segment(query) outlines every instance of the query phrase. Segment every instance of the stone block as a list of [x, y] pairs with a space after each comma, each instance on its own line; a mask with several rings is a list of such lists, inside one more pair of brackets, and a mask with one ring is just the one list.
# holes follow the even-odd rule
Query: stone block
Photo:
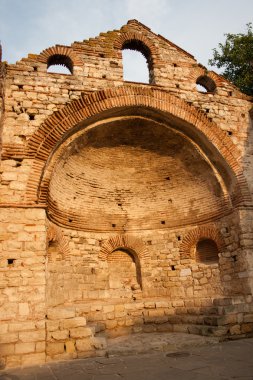
[[245, 315], [243, 319], [244, 323], [251, 323], [252, 322], [253, 324], [253, 314], [249, 314]]
[[16, 343], [15, 346], [15, 353], [18, 354], [24, 354], [31, 353], [35, 352], [35, 343]]
[[118, 323], [117, 324], [117, 320], [109, 320], [105, 322], [106, 328], [107, 329], [112, 329], [116, 328], [116, 327]]
[[39, 330], [37, 331], [24, 331], [19, 333], [19, 340], [22, 342], [33, 342], [44, 341], [45, 339], [45, 330]]
[[29, 309], [29, 304], [27, 303], [19, 303], [19, 313], [21, 316], [25, 316], [29, 315], [30, 310]]
[[1, 356], [6, 356], [13, 355], [15, 351], [15, 344], [13, 343], [7, 343], [5, 344], [0, 344], [0, 352]]
[[181, 269], [180, 272], [180, 277], [182, 277], [191, 276], [191, 272], [192, 273], [190, 268], [183, 268], [185, 269]]
[[230, 334], [233, 335], [240, 335], [241, 333], [241, 328], [239, 324], [237, 324], [235, 325], [230, 327], [229, 330]]
[[47, 355], [52, 356], [58, 354], [60, 354], [64, 352], [64, 343], [62, 342], [55, 342], [51, 343], [51, 342], [46, 344], [46, 351]]
[[94, 350], [94, 346], [92, 345], [91, 340], [90, 338], [85, 338], [87, 339], [80, 339], [76, 340], [76, 347], [77, 351], [90, 351]]
[[46, 342], [44, 341], [42, 342], [36, 342], [35, 351], [38, 352], [45, 352], [46, 348]]
[[91, 336], [93, 333], [92, 329], [88, 327], [76, 327], [78, 328], [70, 329], [70, 337], [73, 338], [83, 338]]
[[243, 323], [241, 326], [241, 332], [244, 333], [252, 333], [253, 331], [253, 323]]
[[64, 320], [60, 322], [60, 324], [61, 328], [66, 329], [68, 329], [78, 327], [82, 327], [86, 326], [86, 318], [84, 317], [74, 317], [76, 318], [68, 319]]
[[75, 343], [72, 341], [67, 341], [66, 343], [65, 341], [65, 345], [66, 353], [74, 353], [76, 351], [75, 347]]
[[18, 340], [18, 333], [4, 333], [6, 334], [1, 334], [0, 337], [0, 344], [5, 343], [10, 343], [17, 342]]
[[54, 308], [48, 309], [47, 314], [47, 318], [50, 320], [58, 320], [63, 319], [74, 318], [75, 316], [75, 309], [65, 307], [67, 308]]
[[69, 330], [56, 330], [58, 331], [51, 332], [51, 337], [56, 340], [64, 340], [68, 338], [69, 336]]

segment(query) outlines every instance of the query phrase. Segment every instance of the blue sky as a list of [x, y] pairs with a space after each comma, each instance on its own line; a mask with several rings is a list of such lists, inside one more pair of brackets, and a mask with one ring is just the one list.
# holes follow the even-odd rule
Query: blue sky
[[212, 57], [212, 49], [225, 40], [224, 33], [230, 32], [234, 33], [245, 32], [247, 23], [253, 21], [253, 0], [0, 0], [0, 38], [3, 48], [3, 60], [13, 63], [30, 53], [39, 53], [44, 49], [57, 44], [69, 45], [73, 42], [97, 36], [101, 32], [105, 32], [109, 30], [118, 29], [130, 19], [135, 18], [151, 28], [154, 32], [162, 35], [195, 56], [198, 61], [208, 67], [208, 59]]

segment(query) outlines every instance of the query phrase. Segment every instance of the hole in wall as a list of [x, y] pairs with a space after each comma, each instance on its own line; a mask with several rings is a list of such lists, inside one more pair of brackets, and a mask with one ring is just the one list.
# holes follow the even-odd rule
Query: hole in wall
[[113, 228], [116, 227], [116, 224], [113, 223], [112, 226]]
[[160, 224], [165, 225], [165, 221], [164, 220], [160, 222], [162, 223]]
[[173, 271], [177, 270], [175, 268], [175, 265], [171, 265], [171, 270]]
[[9, 258], [8, 260], [7, 258], [7, 265], [10, 266], [14, 266], [15, 260], [17, 260], [13, 258]]
[[71, 223], [73, 220], [69, 218], [68, 221]]
[[105, 73], [103, 76], [102, 74], [102, 78], [105, 79], [106, 77]]
[[33, 114], [29, 114], [29, 120], [35, 120], [35, 115]]
[[150, 240], [148, 240], [147, 243], [148, 245], [152, 245], [152, 241]]
[[207, 75], [203, 75], [199, 77], [198, 77], [196, 81], [196, 87], [199, 92], [206, 93], [212, 93], [214, 92], [216, 88], [216, 84], [215, 84], [214, 80]]
[[170, 177], [169, 176], [164, 179], [169, 180], [170, 180]]
[[18, 85], [19, 90], [20, 89], [23, 89], [23, 85]]
[[177, 236], [177, 240], [180, 241], [181, 241], [181, 236]]
[[232, 131], [228, 131], [227, 133], [229, 136], [233, 136], [231, 135], [233, 134]]
[[37, 71], [37, 67], [35, 65], [33, 68], [36, 73]]

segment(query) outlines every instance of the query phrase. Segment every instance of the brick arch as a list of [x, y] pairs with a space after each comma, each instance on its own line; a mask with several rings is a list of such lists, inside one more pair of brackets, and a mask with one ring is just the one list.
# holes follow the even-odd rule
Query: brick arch
[[[47, 221], [47, 245], [51, 242], [55, 242], [58, 244], [59, 252], [62, 255], [63, 259], [68, 261], [70, 256], [70, 252], [68, 242], [61, 229], [60, 228], [49, 221]], [[50, 263], [53, 259], [49, 256], [48, 259]]]
[[183, 100], [165, 91], [147, 86], [143, 87], [138, 86], [124, 85], [124, 86], [98, 91], [88, 95], [84, 95], [68, 104], [62, 109], [53, 113], [38, 129], [28, 142], [26, 153], [27, 157], [33, 159], [33, 165], [27, 187], [26, 198], [28, 202], [33, 202], [38, 200], [37, 195], [37, 191], [45, 165], [61, 142], [71, 133], [75, 126], [88, 120], [94, 116], [98, 116], [101, 112], [128, 107], [145, 107], [156, 111], [160, 113], [169, 114], [183, 122], [193, 126], [195, 131], [204, 135], [211, 145], [215, 147], [230, 168], [236, 181], [239, 192], [235, 201], [237, 204], [243, 201], [247, 202], [251, 202], [251, 198], [246, 181], [242, 174], [239, 151], [225, 132], [220, 129], [214, 122], [207, 118], [205, 114], [193, 106], [188, 104]]
[[127, 43], [129, 43], [132, 41], [138, 41], [142, 43], [143, 45], [147, 47], [150, 52], [152, 59], [153, 63], [155, 63], [158, 56], [158, 50], [152, 42], [145, 36], [141, 33], [129, 31], [130, 32], [121, 33], [118, 37], [114, 42], [114, 48], [120, 50], [122, 50], [123, 46]]
[[225, 79], [225, 78], [220, 75], [219, 75], [213, 71], [209, 71], [204, 67], [201, 65], [197, 65], [199, 66], [195, 66], [191, 71], [189, 75], [189, 79], [192, 79], [196, 84], [197, 79], [202, 76], [206, 76], [213, 80], [215, 82], [216, 86], [217, 87], [221, 87], [229, 83], [232, 87], [233, 85], [229, 82]]
[[108, 257], [108, 255], [117, 249], [123, 248], [127, 250], [128, 249], [134, 251], [137, 256], [138, 259], [140, 260], [149, 258], [149, 254], [147, 248], [141, 239], [128, 235], [118, 235], [111, 237], [102, 244], [100, 252], [99, 257], [101, 260], [106, 261]]
[[54, 45], [56, 46], [50, 47], [42, 51], [38, 57], [38, 61], [47, 64], [49, 59], [53, 56], [56, 55], [61, 55], [69, 57], [73, 63], [74, 66], [81, 66], [83, 65], [82, 61], [79, 57], [71, 47], [59, 45]]
[[222, 235], [221, 234], [217, 229], [215, 226], [200, 226], [194, 229], [193, 229], [187, 233], [184, 237], [180, 246], [180, 258], [183, 259], [192, 259], [192, 248], [195, 247], [200, 239], [208, 239], [213, 240], [216, 244], [219, 251], [220, 252], [224, 250], [225, 246], [225, 242]]

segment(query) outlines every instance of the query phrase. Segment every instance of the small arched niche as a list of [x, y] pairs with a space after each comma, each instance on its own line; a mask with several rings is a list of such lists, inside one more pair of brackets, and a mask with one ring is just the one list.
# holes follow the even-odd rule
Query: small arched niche
[[57, 73], [69, 75], [73, 74], [73, 63], [71, 59], [71, 58], [66, 55], [58, 54], [54, 54], [48, 58], [47, 65], [47, 72], [50, 73]]
[[57, 241], [53, 240], [52, 240], [48, 242], [48, 247], [47, 251], [48, 259], [49, 263], [55, 263], [63, 260], [63, 256], [61, 252], [60, 251], [59, 245]]
[[196, 247], [195, 257], [197, 262], [201, 263], [208, 264], [218, 263], [219, 257], [219, 251], [217, 245], [215, 241], [211, 239], [200, 239], [197, 244]]
[[107, 258], [109, 275], [109, 288], [112, 294], [118, 294], [120, 298], [127, 297], [132, 297], [133, 292], [140, 290], [142, 286], [141, 276], [141, 272], [139, 260], [137, 256], [134, 251], [126, 248], [118, 247], [109, 254]]
[[196, 87], [199, 92], [206, 93], [214, 93], [216, 89], [216, 85], [213, 79], [206, 75], [202, 75], [198, 77], [196, 83]]
[[[154, 79], [153, 62], [151, 52], [149, 48], [141, 41], [134, 39], [123, 42], [125, 43], [122, 45], [123, 65], [123, 72], [124, 80], [153, 84], [155, 83]], [[129, 49], [132, 52], [128, 52]]]

